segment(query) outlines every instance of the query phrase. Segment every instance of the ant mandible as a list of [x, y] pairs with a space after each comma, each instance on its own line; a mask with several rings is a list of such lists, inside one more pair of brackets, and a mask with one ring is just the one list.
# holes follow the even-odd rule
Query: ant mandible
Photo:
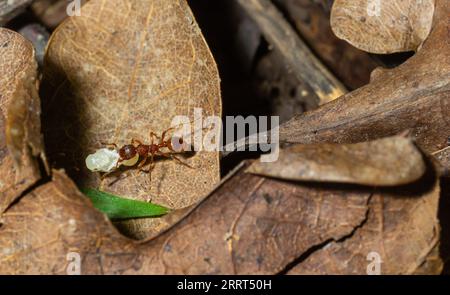
[[[187, 152], [187, 147], [182, 137], [173, 137], [170, 139], [165, 139], [168, 132], [175, 128], [169, 128], [163, 132], [161, 136], [159, 136], [153, 132], [150, 132], [150, 136], [151, 140], [150, 144], [145, 144], [138, 140], [133, 138], [130, 144], [124, 145], [119, 149], [116, 143], [102, 143], [102, 144], [113, 148], [118, 151], [119, 159], [113, 171], [103, 174], [102, 179], [115, 171], [122, 165], [129, 167], [136, 167], [140, 171], [149, 174], [151, 179], [151, 173], [155, 166], [154, 156], [160, 156], [172, 159], [185, 166], [192, 168], [194, 168], [180, 159], [173, 154]], [[150, 167], [146, 170], [143, 168], [147, 163], [150, 158]], [[170, 152], [164, 152], [160, 150], [166, 147]], [[158, 143], [154, 143], [155, 138], [160, 141]]]

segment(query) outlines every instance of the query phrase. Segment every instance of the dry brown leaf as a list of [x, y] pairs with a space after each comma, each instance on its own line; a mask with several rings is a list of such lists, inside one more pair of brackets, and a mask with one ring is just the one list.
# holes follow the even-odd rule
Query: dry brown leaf
[[37, 157], [43, 157], [43, 146], [40, 131], [40, 103], [36, 87], [37, 66], [32, 45], [19, 34], [0, 27], [0, 176], [0, 214], [23, 192], [41, 178]]
[[184, 219], [166, 232], [147, 242], [134, 242], [121, 236], [104, 216], [91, 207], [87, 199], [79, 193], [75, 186], [63, 173], [55, 171], [53, 181], [36, 189], [5, 213], [0, 232], [0, 273], [65, 273], [68, 263], [66, 256], [68, 252], [78, 252], [82, 259], [82, 274], [116, 273], [141, 274], [185, 273], [190, 274], [256, 274], [272, 274], [283, 270], [285, 266], [308, 249], [329, 239], [340, 239], [351, 233], [365, 218], [367, 211], [366, 206], [370, 193], [350, 189], [346, 192], [333, 188], [319, 188], [280, 182], [244, 173], [242, 167], [236, 174], [225, 182]]
[[[67, 253], [74, 252], [80, 254], [82, 274], [271, 274], [288, 272], [296, 263], [309, 265], [309, 258], [321, 253], [334, 245], [352, 245], [340, 256], [331, 256], [327, 262], [354, 255], [355, 263], [341, 264], [339, 269], [329, 263], [317, 270], [324, 273], [365, 273], [367, 264], [362, 264], [361, 255], [368, 255], [364, 251], [379, 250], [381, 255], [389, 255], [383, 268], [385, 272], [394, 273], [417, 270], [424, 270], [422, 262], [426, 262], [428, 273], [437, 273], [443, 263], [433, 250], [438, 240], [439, 226], [436, 219], [438, 192], [438, 185], [429, 175], [415, 184], [378, 191], [374, 191], [356, 186], [337, 186], [302, 184], [269, 179], [245, 173], [245, 165], [228, 178], [181, 221], [157, 237], [145, 242], [135, 242], [121, 236], [106, 218], [92, 207], [84, 196], [80, 194], [74, 184], [61, 172], [53, 172], [54, 180], [37, 188], [4, 214], [3, 224], [0, 228], [0, 273], [28, 274], [32, 273], [65, 274], [68, 266]], [[364, 248], [357, 248], [359, 236]], [[387, 248], [379, 248], [384, 240]]]
[[334, 32], [338, 37], [347, 41], [356, 47], [365, 51], [373, 53], [383, 54], [416, 50], [428, 36], [432, 27], [433, 15], [435, 7], [435, 0], [391, 0], [387, 1], [381, 0], [336, 0], [333, 5], [331, 16], [331, 25]]
[[280, 141], [295, 143], [317, 143], [321, 142], [352, 143], [366, 141], [398, 134], [408, 129], [420, 148], [428, 153], [432, 154], [447, 147], [450, 134], [450, 66], [450, 46], [448, 30], [448, 23], [450, 19], [450, 8], [447, 1], [438, 0], [433, 30], [422, 49], [402, 65], [391, 70], [385, 70], [376, 75], [369, 85], [361, 88], [315, 110], [296, 117], [280, 127]]
[[402, 136], [398, 136], [369, 142], [342, 145], [330, 144], [294, 145], [280, 151], [279, 159], [275, 162], [254, 162], [247, 171], [251, 173], [290, 180], [349, 183], [378, 186], [385, 186], [402, 185], [416, 181], [425, 173], [426, 167], [420, 152], [411, 140]]
[[432, 189], [420, 196], [414, 195], [406, 191], [407, 197], [398, 197], [406, 193], [401, 189], [385, 194], [376, 194], [371, 197], [367, 221], [349, 238], [342, 242], [334, 241], [313, 254], [289, 272], [291, 274], [364, 274], [373, 260], [368, 260], [368, 254], [372, 252], [379, 254], [382, 262], [380, 270], [382, 274], [441, 274], [443, 264], [439, 256], [440, 227], [437, 218], [439, 199], [439, 183], [434, 183]]
[[[148, 175], [132, 169], [129, 176], [109, 185], [116, 177], [110, 177], [101, 183], [99, 176], [88, 171], [84, 165], [85, 157], [99, 147], [101, 142], [114, 142], [119, 145], [128, 144], [133, 137], [150, 143], [150, 130], [159, 134], [169, 128], [174, 115], [187, 115], [193, 120], [194, 108], [203, 108], [203, 116], [221, 115], [221, 103], [218, 71], [212, 56], [185, 0], [135, 0], [131, 1], [119, 0], [108, 1], [91, 0], [81, 8], [81, 16], [70, 18], [59, 27], [52, 36], [47, 49], [43, 90], [43, 102], [45, 113], [43, 120], [46, 144], [51, 162], [57, 167], [64, 167], [71, 177], [82, 186], [95, 187], [121, 195], [143, 200], [149, 200], [175, 209], [191, 205], [207, 194], [219, 180], [219, 160], [217, 152], [199, 152], [185, 161], [194, 167], [194, 170], [170, 160], [158, 161], [150, 179]], [[144, 238], [154, 229], [160, 227], [155, 219], [143, 219], [128, 225], [128, 234], [137, 238]]]

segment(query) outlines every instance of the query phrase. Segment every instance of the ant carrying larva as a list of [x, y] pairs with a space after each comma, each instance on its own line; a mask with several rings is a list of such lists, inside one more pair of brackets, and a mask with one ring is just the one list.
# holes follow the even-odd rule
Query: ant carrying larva
[[[86, 159], [86, 165], [89, 170], [95, 172], [103, 172], [102, 179], [118, 170], [121, 166], [130, 167], [134, 167], [140, 171], [149, 174], [151, 179], [151, 173], [155, 166], [155, 157], [158, 156], [172, 159], [185, 166], [194, 168], [180, 159], [175, 155], [190, 151], [189, 147], [182, 137], [173, 137], [170, 139], [166, 139], [167, 133], [176, 128], [169, 128], [159, 136], [153, 132], [150, 132], [151, 144], [145, 144], [139, 140], [132, 138], [131, 144], [127, 144], [119, 148], [116, 143], [101, 143], [108, 148], [103, 148], [96, 151], [96, 153], [89, 155]], [[148, 170], [143, 168], [150, 161]], [[162, 150], [167, 148], [168, 152]], [[156, 139], [157, 143], [153, 140]]]

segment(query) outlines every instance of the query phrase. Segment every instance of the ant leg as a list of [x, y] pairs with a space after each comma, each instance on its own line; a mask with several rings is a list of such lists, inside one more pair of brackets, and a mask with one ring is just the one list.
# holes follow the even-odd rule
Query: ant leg
[[115, 172], [116, 172], [120, 165], [121, 160], [119, 160], [118, 162], [117, 160], [116, 166], [111, 171], [107, 172], [102, 175], [101, 176], [101, 180], [103, 180], [110, 175]]
[[100, 141], [101, 145], [103, 145], [109, 148], [110, 149], [118, 149], [118, 148], [117, 144], [113, 143], [109, 143], [101, 142]]
[[183, 161], [174, 155], [169, 153], [159, 152], [158, 155], [160, 155], [164, 157], [172, 159], [176, 161], [180, 164], [188, 167], [192, 169], [194, 169], [194, 167], [193, 167], [187, 163]]
[[153, 145], [153, 141], [155, 137], [158, 141], [160, 138], [156, 133], [152, 132], [150, 132], [151, 145], [152, 143]]
[[105, 173], [100, 177], [102, 181], [105, 179], [114, 172], [116, 171], [111, 171], [106, 173]]
[[124, 172], [126, 173], [123, 173], [117, 177], [112, 182], [107, 185], [110, 186], [111, 186], [121, 180], [126, 178], [130, 176], [130, 173], [128, 172]]
[[149, 173], [149, 179], [151, 183], [152, 180], [152, 172], [155, 166], [155, 164], [153, 161], [151, 165], [150, 164], [148, 175]]
[[151, 183], [151, 173], [155, 166], [154, 158], [153, 153], [150, 157], [150, 166], [147, 170], [140, 168], [143, 166], [144, 166], [147, 161], [148, 158], [144, 159], [138, 166], [139, 167], [141, 172], [148, 173], [149, 175], [150, 181]]
[[131, 144], [133, 145], [137, 145], [135, 144], [139, 145], [142, 145], [142, 142], [140, 140], [133, 138], [132, 137]]
[[176, 128], [171, 127], [173, 128], [170, 128], [164, 131], [161, 136], [161, 142], [162, 144], [165, 140], [165, 137], [168, 132], [173, 130]]
[[138, 166], [137, 164], [137, 169], [141, 170], [141, 169], [146, 163], [148, 158], [145, 158], [140, 161], [142, 162], [139, 162]]

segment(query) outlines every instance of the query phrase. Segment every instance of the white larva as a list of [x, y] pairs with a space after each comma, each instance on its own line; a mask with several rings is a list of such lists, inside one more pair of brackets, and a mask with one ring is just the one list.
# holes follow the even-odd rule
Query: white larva
[[117, 151], [105, 148], [97, 150], [94, 154], [89, 155], [86, 159], [86, 166], [90, 171], [97, 172], [110, 172], [116, 167], [120, 157]]

